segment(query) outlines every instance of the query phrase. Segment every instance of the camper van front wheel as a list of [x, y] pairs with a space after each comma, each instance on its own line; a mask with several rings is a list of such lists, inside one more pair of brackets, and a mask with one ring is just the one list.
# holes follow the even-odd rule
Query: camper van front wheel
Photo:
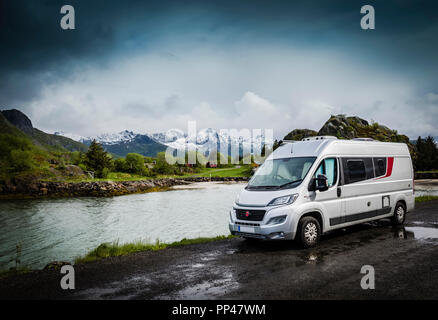
[[399, 225], [403, 224], [405, 219], [406, 213], [406, 209], [403, 203], [399, 202], [398, 202], [395, 208], [394, 214], [392, 218], [392, 221], [394, 225]]
[[301, 219], [299, 225], [299, 233], [301, 244], [306, 248], [314, 247], [318, 243], [321, 233], [321, 228], [318, 220], [310, 216], [308, 216]]

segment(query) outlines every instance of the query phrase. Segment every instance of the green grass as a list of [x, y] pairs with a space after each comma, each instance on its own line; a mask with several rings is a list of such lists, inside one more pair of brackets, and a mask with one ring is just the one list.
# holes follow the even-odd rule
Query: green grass
[[424, 196], [419, 196], [415, 198], [415, 202], [418, 203], [429, 201], [436, 200], [438, 200], [438, 196], [426, 195]]
[[4, 270], [0, 271], [0, 279], [16, 275], [26, 274], [32, 271], [28, 268], [26, 267], [22, 267], [18, 269], [16, 269]]
[[118, 172], [110, 172], [107, 178], [97, 178], [93, 179], [89, 178], [68, 178], [64, 181], [69, 182], [83, 182], [106, 181], [131, 181], [146, 180], [168, 178], [176, 178], [199, 177], [248, 177], [249, 167], [244, 165], [239, 168], [202, 168], [199, 173], [188, 173], [181, 175], [158, 175], [154, 177], [143, 176], [135, 174], [126, 173]]
[[205, 168], [201, 169], [201, 172], [197, 174], [189, 174], [186, 176], [205, 177], [217, 177], [248, 177], [248, 166], [242, 166], [239, 168]]
[[75, 264], [77, 264], [94, 261], [110, 257], [120, 256], [142, 251], [153, 251], [162, 250], [167, 248], [193, 244], [206, 243], [221, 240], [232, 238], [234, 236], [228, 235], [230, 236], [219, 236], [211, 238], [207, 238], [183, 239], [180, 241], [169, 243], [162, 243], [158, 241], [155, 244], [147, 243], [140, 241], [134, 243], [118, 244], [118, 242], [110, 243], [104, 243], [100, 245], [84, 256], [79, 258], [75, 259]]

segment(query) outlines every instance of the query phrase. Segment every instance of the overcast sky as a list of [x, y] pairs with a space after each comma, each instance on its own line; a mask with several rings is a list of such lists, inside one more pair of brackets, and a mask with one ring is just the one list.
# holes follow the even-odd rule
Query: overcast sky
[[[412, 138], [428, 135], [438, 136], [438, 6], [432, 1], [311, 1], [213, 1], [81, 1], [77, 0], [47, 1], [0, 1], [0, 109], [20, 109], [32, 119], [34, 126], [49, 132], [60, 131], [82, 135], [116, 132], [126, 129], [151, 133], [176, 128], [186, 131], [188, 120], [196, 120], [199, 128], [274, 128], [274, 137], [280, 137], [295, 128], [319, 129], [331, 114], [355, 115], [387, 125]], [[59, 23], [62, 16], [59, 11], [63, 4], [72, 4], [76, 12], [76, 30], [61, 30]], [[373, 4], [376, 14], [376, 30], [360, 29], [360, 7], [365, 4]]]

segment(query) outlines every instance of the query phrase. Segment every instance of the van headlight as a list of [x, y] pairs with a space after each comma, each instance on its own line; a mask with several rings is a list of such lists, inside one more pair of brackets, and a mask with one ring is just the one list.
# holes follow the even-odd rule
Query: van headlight
[[239, 199], [240, 193], [238, 194], [237, 195], [235, 199], [235, 204], [239, 204]]
[[293, 194], [291, 195], [284, 196], [276, 198], [275, 198], [267, 204], [269, 205], [267, 206], [275, 206], [292, 204], [298, 197], [298, 194]]
[[267, 225], [280, 224], [282, 223], [286, 220], [287, 216], [285, 215], [281, 215], [283, 216], [279, 216], [271, 218], [267, 223]]

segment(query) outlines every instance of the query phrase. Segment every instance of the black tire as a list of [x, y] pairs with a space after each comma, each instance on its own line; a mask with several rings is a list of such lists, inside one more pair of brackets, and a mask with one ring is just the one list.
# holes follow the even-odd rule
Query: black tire
[[395, 207], [393, 217], [392, 215], [391, 221], [393, 225], [401, 225], [404, 223], [406, 216], [406, 207], [402, 202], [398, 202]]
[[301, 244], [305, 248], [310, 248], [316, 246], [319, 242], [321, 234], [321, 227], [319, 221], [313, 217], [309, 216], [301, 219], [299, 223], [298, 230], [298, 238]]

